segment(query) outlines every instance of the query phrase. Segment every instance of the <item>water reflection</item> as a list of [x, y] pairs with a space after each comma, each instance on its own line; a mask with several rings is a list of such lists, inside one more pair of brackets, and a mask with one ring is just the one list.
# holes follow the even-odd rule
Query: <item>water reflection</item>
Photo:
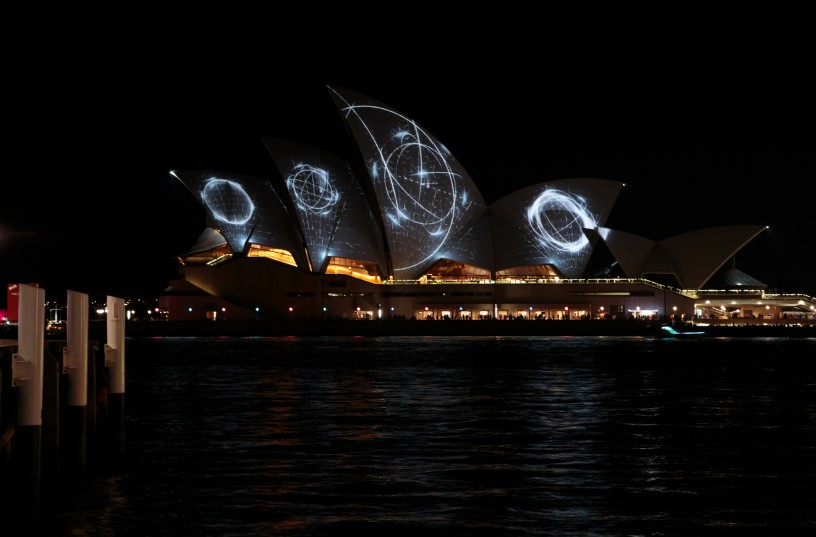
[[815, 476], [816, 367], [798, 356], [812, 355], [816, 340], [667, 341], [644, 338], [286, 338], [129, 340], [126, 467], [121, 474], [98, 478], [68, 509], [53, 516], [53, 535], [97, 534], [116, 535], [329, 535], [351, 532], [357, 535], [408, 534], [412, 535], [699, 534], [726, 529], [741, 532], [760, 526], [772, 533], [798, 533], [813, 527], [816, 496], [805, 493]]

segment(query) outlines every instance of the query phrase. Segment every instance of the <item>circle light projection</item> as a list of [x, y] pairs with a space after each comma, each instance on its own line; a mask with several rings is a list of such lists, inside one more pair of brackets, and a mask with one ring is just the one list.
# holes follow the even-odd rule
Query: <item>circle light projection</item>
[[422, 140], [422, 131], [414, 125], [414, 132], [403, 131], [397, 132], [394, 137], [396, 144], [388, 153], [381, 152], [383, 168], [383, 179], [391, 210], [388, 216], [400, 224], [409, 223], [423, 227], [432, 237], [447, 234], [453, 223], [452, 218], [456, 211], [457, 174], [451, 170], [441, 147]]
[[206, 182], [200, 193], [204, 203], [216, 219], [227, 224], [239, 226], [247, 223], [251, 218], [255, 210], [255, 206], [250, 197], [244, 189], [242, 185], [234, 181], [214, 177], [210, 177]]
[[331, 210], [337, 203], [340, 197], [339, 192], [330, 180], [328, 170], [301, 163], [294, 166], [294, 172], [287, 177], [286, 184], [295, 202], [304, 210], [312, 214], [319, 215], [331, 214]]
[[582, 198], [557, 189], [548, 189], [541, 193], [531, 204], [527, 209], [527, 221], [540, 246], [550, 254], [553, 249], [559, 252], [574, 254], [588, 246], [589, 242], [583, 232], [583, 228], [593, 228], [597, 226], [596, 218], [586, 209], [586, 201]]
[[382, 109], [408, 122], [407, 128], [396, 131], [391, 137], [387, 145], [377, 145], [377, 158], [371, 167], [372, 178], [379, 184], [387, 202], [383, 204], [383, 211], [390, 225], [395, 232], [404, 234], [406, 246], [411, 246], [414, 253], [401, 260], [396, 270], [412, 269], [428, 262], [441, 248], [454, 230], [460, 216], [470, 205], [468, 193], [464, 187], [461, 175], [452, 168], [449, 154], [446, 149], [412, 121], [389, 110]]
[[353, 92], [332, 90], [336, 103], [367, 163], [391, 262], [391, 273], [395, 279], [416, 279], [420, 273], [465, 234], [486, 206], [475, 184], [449, 151], [429, 133], [410, 118], [365, 96]]

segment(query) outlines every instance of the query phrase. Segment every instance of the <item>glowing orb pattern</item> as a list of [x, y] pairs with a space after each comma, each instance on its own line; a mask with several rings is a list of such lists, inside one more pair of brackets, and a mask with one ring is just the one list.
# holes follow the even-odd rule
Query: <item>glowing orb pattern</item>
[[[389, 204], [384, 210], [386, 217], [399, 226], [410, 225], [423, 229], [428, 236], [441, 238], [440, 243], [447, 237], [453, 227], [457, 213], [457, 202], [460, 177], [449, 167], [446, 155], [425, 136], [423, 131], [413, 123], [411, 132], [401, 131], [394, 135], [394, 144], [380, 149], [381, 161], [372, 167], [372, 178], [383, 185]], [[466, 196], [462, 201], [466, 206]]]
[[527, 208], [526, 215], [527, 222], [543, 251], [550, 253], [554, 249], [561, 252], [575, 253], [587, 247], [590, 243], [583, 232], [583, 228], [593, 228], [597, 227], [596, 218], [586, 209], [586, 203], [584, 199], [556, 189], [548, 189], [541, 193]]
[[[187, 170], [189, 171], [170, 171], [171, 175], [182, 181], [204, 208], [207, 216], [207, 227], [213, 230], [225, 240], [234, 254], [245, 254], [250, 246], [250, 235], [265, 231], [270, 228], [263, 221], [274, 220], [278, 214], [285, 214], [283, 205], [279, 202], [274, 206], [269, 206], [273, 201], [267, 188], [267, 183], [258, 178], [230, 173]], [[283, 243], [290, 242], [283, 236]], [[252, 244], [259, 244], [257, 237]]]
[[338, 191], [329, 179], [329, 172], [325, 169], [302, 163], [298, 163], [293, 168], [293, 172], [286, 178], [286, 184], [294, 202], [303, 210], [315, 215], [330, 215], [332, 208], [336, 205], [340, 198]]
[[264, 141], [282, 177], [292, 204], [310, 268], [314, 272], [324, 272], [330, 257], [340, 257], [371, 262], [377, 265], [379, 273], [385, 274], [387, 265], [382, 244], [382, 236], [362, 187], [358, 182], [350, 165], [343, 157], [318, 148], [289, 140], [264, 137]]
[[242, 185], [234, 181], [214, 177], [210, 177], [206, 182], [200, 193], [200, 197], [215, 219], [227, 224], [239, 226], [247, 223], [252, 217], [255, 210], [255, 206], [250, 197], [244, 189]]
[[447, 149], [411, 119], [391, 109], [374, 104], [352, 104], [335, 92], [342, 101], [339, 106], [346, 120], [352, 123], [359, 147], [364, 150], [389, 243], [395, 277], [416, 277], [420, 271], [436, 261], [442, 251], [465, 232], [484, 207], [480, 194], [473, 183]]

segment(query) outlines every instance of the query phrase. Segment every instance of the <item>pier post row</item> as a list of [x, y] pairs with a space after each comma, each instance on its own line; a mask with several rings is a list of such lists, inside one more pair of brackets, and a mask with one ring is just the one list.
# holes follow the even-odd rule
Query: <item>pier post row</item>
[[42, 509], [61, 501], [61, 497], [76, 489], [93, 471], [118, 466], [124, 455], [125, 332], [123, 299], [109, 296], [107, 300], [109, 314], [105, 344], [89, 339], [89, 308], [87, 294], [69, 290], [67, 294], [67, 323], [64, 340], [46, 339], [45, 290], [35, 285], [20, 284], [16, 338], [0, 339], [0, 513], [3, 523], [22, 531], [37, 532]]

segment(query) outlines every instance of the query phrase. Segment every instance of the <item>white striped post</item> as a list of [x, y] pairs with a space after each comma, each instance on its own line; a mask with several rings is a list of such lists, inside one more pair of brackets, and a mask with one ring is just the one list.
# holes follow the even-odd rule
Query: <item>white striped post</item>
[[124, 451], [124, 407], [125, 385], [125, 303], [123, 299], [111, 296], [107, 296], [107, 342], [105, 346], [105, 363], [108, 370], [109, 382], [108, 404], [109, 446], [112, 458], [116, 463], [120, 462]]
[[79, 477], [84, 477], [87, 461], [87, 426], [88, 420], [87, 411], [89, 366], [88, 343], [89, 303], [87, 294], [69, 290], [67, 294], [67, 312], [66, 345], [63, 349], [63, 373], [68, 377], [68, 387], [66, 417], [66, 459], [69, 463], [68, 470], [72, 471]]
[[12, 382], [18, 389], [18, 408], [14, 439], [16, 468], [19, 473], [17, 477], [20, 488], [17, 500], [20, 504], [18, 514], [21, 518], [21, 523], [34, 526], [39, 517], [42, 475], [42, 431], [44, 343], [45, 327], [45, 290], [31, 285], [21, 284], [19, 293], [18, 336], [17, 352], [12, 356]]

